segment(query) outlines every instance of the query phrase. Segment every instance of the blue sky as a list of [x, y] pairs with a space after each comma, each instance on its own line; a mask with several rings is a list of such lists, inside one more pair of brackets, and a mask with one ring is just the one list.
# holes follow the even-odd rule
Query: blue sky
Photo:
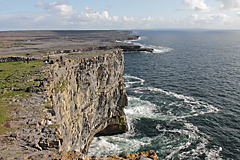
[[0, 0], [0, 30], [17, 30], [40, 29], [104, 29], [164, 29], [168, 28], [175, 29], [183, 28], [224, 29], [240, 29], [240, 0], [120, 0], [103, 0], [99, 1], [95, 0], [64, 0], [60, 1], [56, 0]]

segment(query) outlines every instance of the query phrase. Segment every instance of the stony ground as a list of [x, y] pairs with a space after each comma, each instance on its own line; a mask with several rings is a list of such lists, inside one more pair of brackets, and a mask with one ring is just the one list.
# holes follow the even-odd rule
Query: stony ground
[[57, 135], [57, 127], [51, 127], [44, 125], [45, 111], [42, 105], [45, 103], [43, 96], [34, 94], [32, 96], [26, 99], [15, 102], [11, 102], [14, 103], [14, 107], [21, 108], [21, 111], [18, 111], [17, 115], [13, 116], [14, 118], [8, 121], [8, 126], [5, 127], [9, 127], [18, 128], [14, 130], [16, 131], [9, 132], [5, 134], [0, 136], [0, 154], [3, 159], [7, 158], [8, 159], [13, 158], [18, 159], [22, 159], [27, 156], [38, 154], [42, 153], [41, 152], [49, 154], [50, 150], [46, 150], [42, 151], [43, 147], [40, 146], [41, 141], [51, 139], [55, 140]]
[[[45, 125], [48, 117], [51, 117], [51, 108], [50, 103], [47, 98], [47, 87], [43, 88], [44, 87], [32, 87], [30, 93], [15, 94], [14, 96], [3, 97], [1, 102], [5, 102], [6, 110], [6, 114], [8, 115], [9, 119], [3, 122], [1, 126], [6, 128], [6, 131], [10, 131], [0, 136], [0, 158], [5, 159], [15, 158], [16, 159], [23, 159], [24, 157], [43, 153], [46, 154], [54, 153], [58, 149], [58, 145], [59, 135], [57, 129], [58, 125], [54, 123], [54, 121], [52, 125]], [[6, 92], [12, 92], [11, 90]], [[45, 150], [49, 148], [51, 150]]]

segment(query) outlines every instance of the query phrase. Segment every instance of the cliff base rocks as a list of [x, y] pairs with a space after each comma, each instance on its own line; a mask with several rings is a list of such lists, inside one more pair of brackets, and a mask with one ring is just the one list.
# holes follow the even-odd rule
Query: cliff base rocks
[[41, 155], [35, 156], [25, 157], [25, 159], [43, 159], [48, 160], [59, 159], [66, 160], [64, 159], [71, 160], [109, 160], [147, 160], [158, 160], [158, 158], [157, 154], [153, 151], [144, 152], [136, 153], [126, 153], [121, 155], [99, 156], [94, 156], [90, 157], [82, 154], [83, 153], [72, 151], [68, 152], [61, 152], [56, 154], [50, 155]]

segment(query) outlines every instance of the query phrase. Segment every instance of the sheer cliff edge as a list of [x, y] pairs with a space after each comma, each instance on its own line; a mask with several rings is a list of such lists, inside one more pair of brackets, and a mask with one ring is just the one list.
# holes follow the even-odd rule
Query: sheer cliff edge
[[121, 50], [114, 50], [110, 53], [88, 58], [81, 58], [77, 60], [65, 60], [61, 62], [53, 64], [49, 70], [51, 83], [50, 86], [49, 94], [51, 98], [54, 111], [52, 114], [56, 119], [60, 126], [59, 130], [61, 137], [60, 150], [66, 151], [70, 151], [72, 150], [81, 152], [87, 154], [91, 142], [96, 134], [103, 135], [110, 135], [123, 133], [128, 130], [125, 114], [123, 110], [127, 103], [127, 99], [126, 90], [124, 84], [123, 74], [124, 66], [124, 56]]

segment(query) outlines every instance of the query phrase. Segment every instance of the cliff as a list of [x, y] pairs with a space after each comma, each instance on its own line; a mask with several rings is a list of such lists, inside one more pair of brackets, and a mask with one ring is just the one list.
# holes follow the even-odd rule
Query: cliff
[[[129, 35], [129, 31], [10, 31], [8, 32], [1, 32], [0, 40], [1, 44], [0, 61], [7, 64], [0, 72], [5, 73], [6, 77], [2, 77], [2, 83], [11, 85], [0, 90], [3, 96], [0, 107], [4, 108], [9, 115], [9, 119], [2, 123], [3, 128], [8, 127], [5, 134], [0, 136], [0, 159], [67, 159], [66, 157], [74, 159], [96, 159], [96, 157], [89, 157], [86, 155], [92, 140], [95, 135], [110, 135], [123, 133], [128, 130], [126, 119], [123, 109], [127, 104], [127, 97], [123, 79], [124, 59], [122, 51], [147, 51], [152, 52], [152, 49], [146, 49], [126, 43], [119, 43], [115, 41], [132, 40], [137, 39], [139, 36]], [[25, 57], [31, 60], [40, 59], [29, 63], [8, 63], [8, 61], [23, 61]], [[142, 152], [138, 154], [132, 154], [133, 159], [142, 156]], [[120, 159], [132, 159], [127, 155], [123, 155]], [[40, 81], [44, 81], [45, 87], [39, 86]], [[153, 156], [151, 150], [145, 156]], [[116, 156], [110, 156], [110, 159], [118, 159]], [[52, 124], [45, 123], [51, 118]], [[45, 64], [46, 59], [52, 63]], [[14, 69], [8, 68], [10, 64]], [[78, 154], [83, 156], [75, 158]], [[63, 56], [63, 61], [58, 59]]]
[[124, 61], [124, 57], [121, 50], [112, 50], [110, 53], [88, 58], [82, 58], [75, 60], [71, 60], [65, 59], [61, 62], [52, 64], [49, 71], [51, 83], [50, 86], [49, 95], [52, 101], [53, 110], [52, 115], [59, 124], [59, 131], [62, 138], [60, 146], [60, 150], [67, 151], [79, 151], [85, 154], [87, 154], [90, 144], [95, 134], [105, 135], [109, 135], [123, 133], [128, 130], [125, 115], [123, 109], [127, 104], [127, 97], [123, 79]]

